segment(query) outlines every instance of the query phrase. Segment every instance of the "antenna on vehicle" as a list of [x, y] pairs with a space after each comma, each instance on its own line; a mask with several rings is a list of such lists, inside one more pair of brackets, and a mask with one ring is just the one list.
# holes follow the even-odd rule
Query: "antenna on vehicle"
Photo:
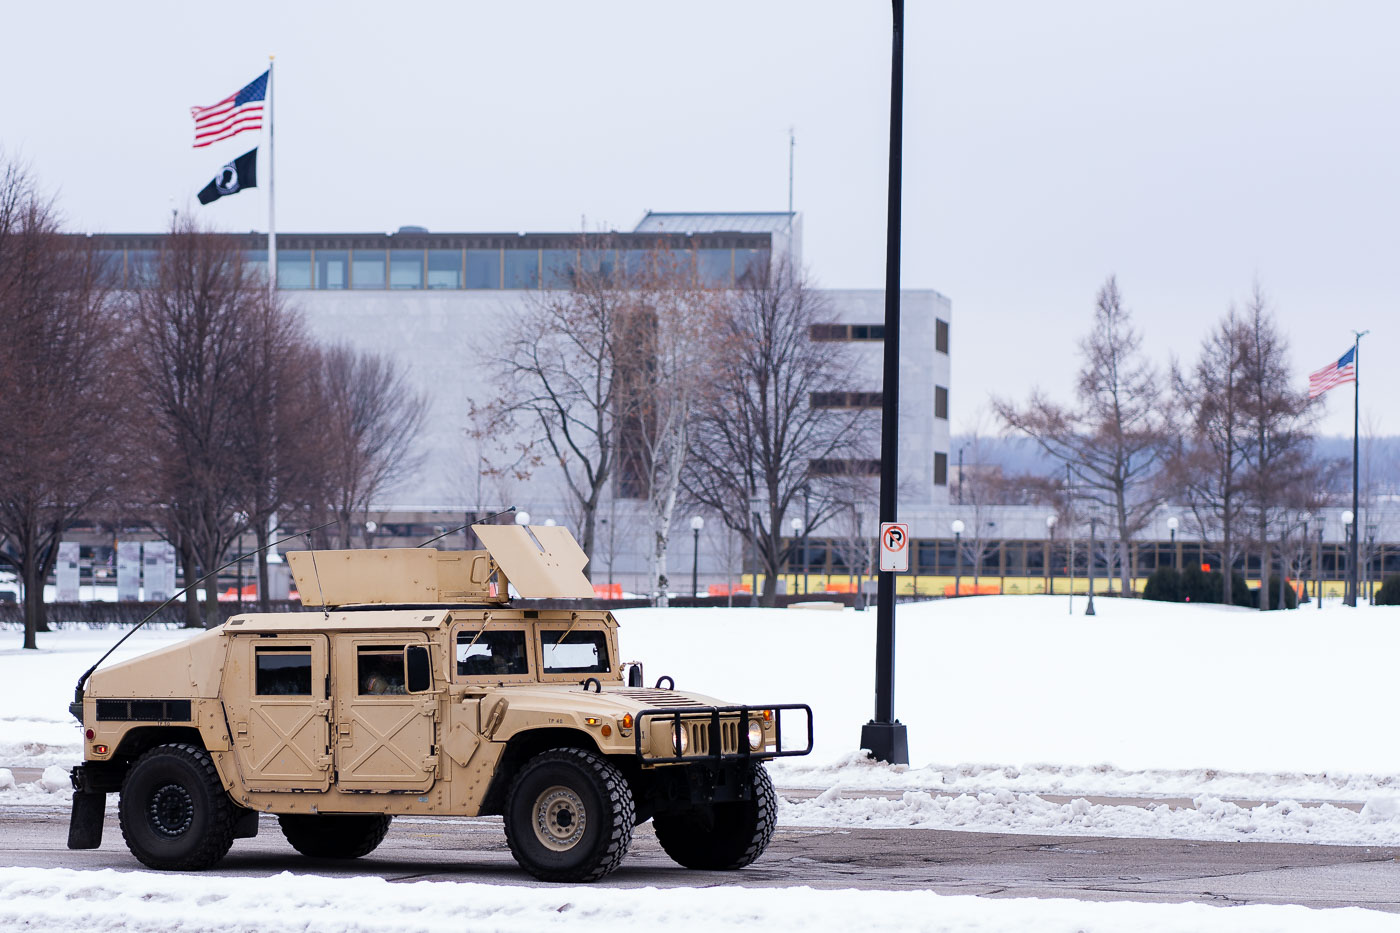
[[321, 584], [319, 580], [319, 574], [316, 563], [315, 550], [311, 540], [309, 531], [306, 536], [314, 574], [323, 611], [323, 619], [329, 620], [329, 614]]
[[[93, 672], [127, 639], [165, 608], [200, 584], [238, 562], [303, 534], [309, 534], [336, 523], [332, 520], [309, 530], [281, 538], [251, 552], [240, 555], [194, 581], [159, 605], [121, 638], [88, 669], [80, 676], [75, 691], [75, 704], [80, 707], [82, 702], [84, 685]], [[76, 715], [81, 716], [80, 710]]]
[[449, 530], [435, 536], [415, 546], [415, 548], [423, 547], [449, 535], [462, 531], [472, 525], [490, 521], [502, 515], [516, 511], [516, 506], [511, 506], [501, 511], [490, 515], [484, 519], [479, 521], [473, 521]]

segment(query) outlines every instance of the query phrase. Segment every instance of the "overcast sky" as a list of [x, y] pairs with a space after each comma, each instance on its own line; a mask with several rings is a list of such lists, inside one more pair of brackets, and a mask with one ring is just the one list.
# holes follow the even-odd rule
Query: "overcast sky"
[[[414, 223], [439, 231], [629, 230], [646, 210], [784, 210], [787, 196], [788, 127], [796, 128], [796, 206], [805, 216], [804, 260], [821, 286], [883, 286], [890, 18], [885, 2], [616, 2], [128, 3], [11, 4], [0, 66], [0, 143], [57, 192], [71, 228], [103, 232], [160, 231], [177, 204], [228, 230], [267, 229], [265, 188], [199, 208], [193, 197], [224, 162], [267, 140], [252, 132], [194, 151], [189, 106], [212, 104], [254, 78], [276, 54], [277, 226], [282, 232], [389, 231]], [[910, 2], [906, 27], [904, 287], [935, 288], [953, 300], [953, 430], [971, 429], [991, 392], [1022, 398], [1035, 385], [1067, 398], [1097, 287], [1114, 273], [1155, 358], [1194, 357], [1204, 332], [1259, 281], [1289, 338], [1297, 380], [1341, 354], [1364, 328], [1362, 417], [1379, 433], [1400, 433], [1385, 403], [1400, 396], [1392, 321], [1397, 296], [1400, 4], [1385, 2], [1087, 2]], [[1352, 390], [1330, 392], [1324, 431], [1350, 434]]]

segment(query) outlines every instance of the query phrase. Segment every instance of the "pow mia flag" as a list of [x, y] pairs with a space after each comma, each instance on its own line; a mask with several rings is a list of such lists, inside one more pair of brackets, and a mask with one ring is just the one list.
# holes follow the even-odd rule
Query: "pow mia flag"
[[201, 204], [208, 204], [222, 197], [235, 194], [244, 189], [256, 187], [256, 171], [257, 149], [254, 148], [223, 167], [215, 178], [199, 192], [198, 199]]

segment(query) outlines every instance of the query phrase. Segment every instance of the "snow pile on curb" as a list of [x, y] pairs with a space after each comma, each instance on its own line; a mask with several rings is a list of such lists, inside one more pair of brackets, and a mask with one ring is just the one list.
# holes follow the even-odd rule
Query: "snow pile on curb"
[[906, 792], [900, 797], [846, 797], [834, 786], [812, 800], [794, 801], [780, 796], [778, 817], [780, 825], [817, 827], [910, 828], [1043, 835], [1073, 835], [1391, 846], [1400, 844], [1400, 798], [1375, 798], [1360, 813], [1328, 804], [1308, 807], [1291, 800], [1245, 808], [1207, 795], [1193, 799], [1194, 809], [1158, 804], [1148, 807], [1095, 804], [1079, 797], [1067, 803], [1054, 803], [1032, 794], [1019, 794], [1003, 789], [975, 794], [935, 795], [924, 792]]
[[1270, 801], [1289, 799], [1307, 801], [1359, 802], [1400, 792], [1400, 776], [1391, 774], [1234, 772], [1214, 769], [1165, 769], [1123, 770], [1108, 764], [1089, 766], [1038, 764], [1019, 766], [1000, 764], [930, 764], [919, 768], [874, 761], [863, 750], [826, 762], [803, 759], [778, 759], [768, 766], [779, 787], [822, 789], [833, 787], [881, 791], [914, 790], [973, 793], [1001, 789], [1024, 793], [1065, 796], [1114, 796], [1188, 798], [1205, 795], [1226, 799]]
[[803, 929], [805, 933], [847, 933], [851, 931], [1018, 931], [1030, 929], [1059, 933], [1132, 930], [1147, 933], [1188, 930], [1210, 933], [1253, 933], [1257, 931], [1308, 931], [1364, 933], [1400, 930], [1400, 917], [1354, 907], [1318, 910], [1295, 906], [1252, 905], [1223, 908], [1199, 904], [1089, 903], [1066, 899], [992, 898], [913, 891], [816, 890], [809, 888], [681, 888], [537, 887], [440, 882], [391, 883], [379, 878], [332, 878], [285, 873], [257, 881], [255, 897], [247, 879], [132, 872], [0, 868], [0, 927], [38, 933], [160, 931], [164, 933], [241, 933], [252, 930], [293, 929], [317, 933], [459, 933], [463, 929], [603, 933], [624, 929], [683, 931]]
[[73, 792], [69, 771], [61, 766], [51, 766], [46, 768], [38, 780], [32, 782], [18, 783], [10, 769], [0, 768], [0, 802], [25, 804], [38, 803], [51, 803], [57, 805], [66, 806], [71, 803]]

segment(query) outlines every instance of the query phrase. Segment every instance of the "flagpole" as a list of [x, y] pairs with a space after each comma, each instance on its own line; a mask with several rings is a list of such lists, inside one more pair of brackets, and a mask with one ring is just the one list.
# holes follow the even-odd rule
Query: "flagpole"
[[274, 128], [276, 109], [273, 100], [273, 68], [275, 56], [269, 54], [268, 84], [267, 93], [270, 114], [268, 124], [268, 192], [269, 196], [268, 215], [268, 272], [269, 286], [274, 295], [277, 287], [277, 258], [275, 212], [275, 167]]
[[1351, 539], [1349, 543], [1349, 558], [1348, 591], [1346, 602], [1348, 606], [1356, 607], [1359, 584], [1359, 535], [1361, 516], [1359, 510], [1359, 340], [1370, 331], [1354, 331], [1355, 338], [1353, 350], [1354, 388], [1353, 476], [1353, 490]]

